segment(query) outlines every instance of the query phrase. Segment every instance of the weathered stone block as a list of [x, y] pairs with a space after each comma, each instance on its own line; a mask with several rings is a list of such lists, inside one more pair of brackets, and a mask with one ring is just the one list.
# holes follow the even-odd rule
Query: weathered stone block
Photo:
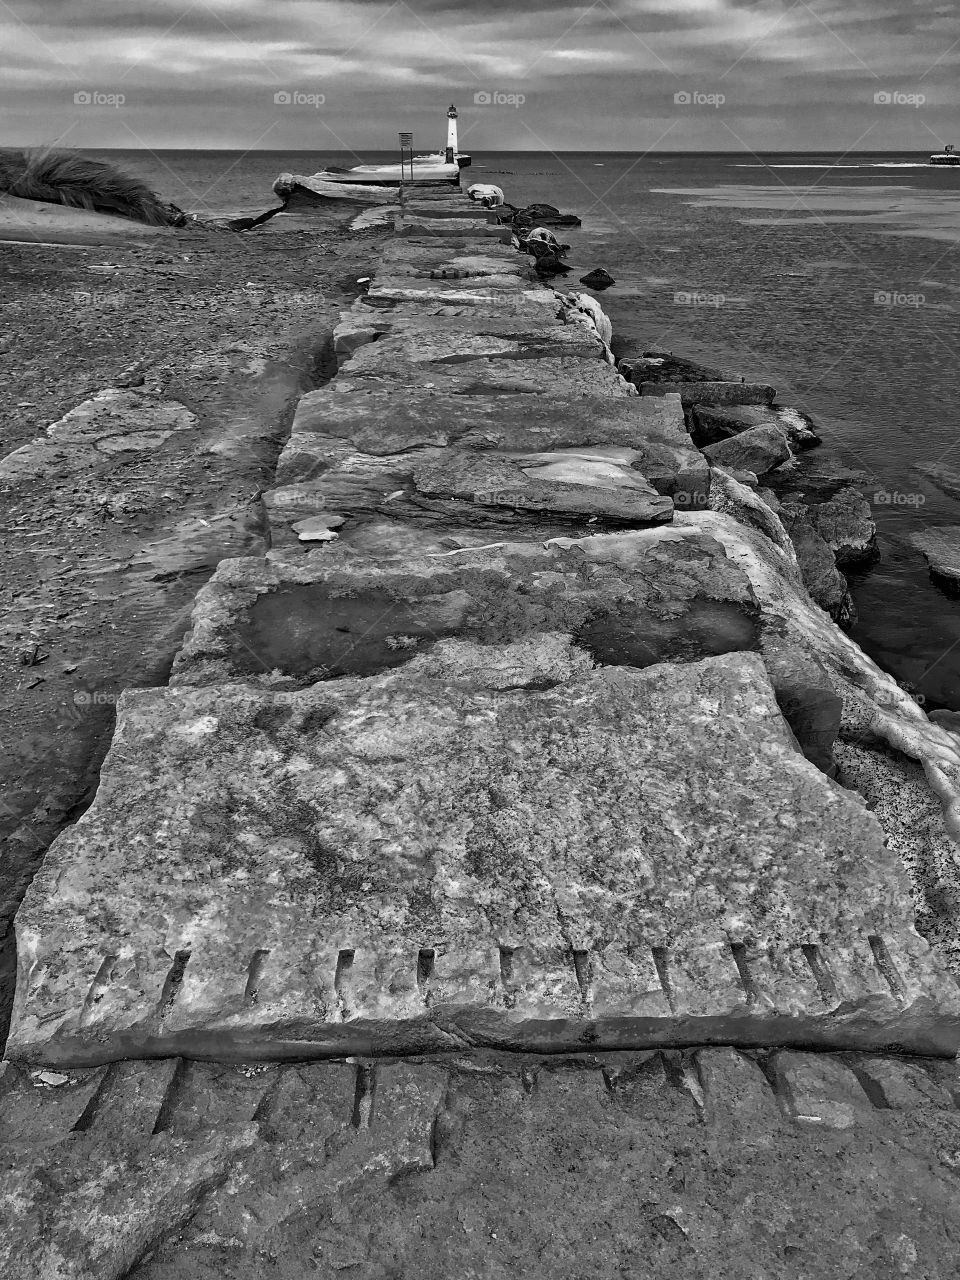
[[[635, 1048], [721, 1037], [731, 1043], [795, 1042], [866, 1048], [897, 1041], [917, 1051], [951, 1053], [960, 1042], [960, 997], [914, 929], [903, 873], [870, 814], [796, 752], [758, 657], [739, 653], [684, 666], [599, 669], [564, 637], [544, 635], [499, 648], [447, 641], [398, 672], [271, 695], [243, 685], [126, 693], [99, 795], [81, 823], [55, 841], [16, 918], [20, 975], [8, 1053], [17, 1059], [83, 1064], [141, 1053], [273, 1057], [453, 1049], [468, 1043], [531, 1048]], [[625, 991], [633, 961], [653, 960], [662, 991], [647, 1008], [593, 1005], [611, 945]]]
[[896, 1057], [858, 1056], [851, 1062], [868, 1093], [876, 1093], [879, 1105], [896, 1110], [936, 1109], [953, 1111], [957, 1108], [952, 1094], [927, 1071], [921, 1062], [911, 1062]]
[[773, 1069], [782, 1086], [782, 1096], [788, 1114], [798, 1122], [838, 1130], [848, 1129], [872, 1110], [870, 1102], [853, 1071], [842, 1062], [828, 1055], [786, 1051], [775, 1054]]
[[198, 597], [192, 629], [176, 661], [174, 680], [194, 684], [230, 679], [270, 683], [273, 670], [301, 681], [314, 675], [370, 674], [403, 664], [444, 638], [456, 635], [486, 643], [503, 643], [535, 631], [571, 631], [598, 663], [644, 667], [666, 660], [691, 660], [760, 644], [754, 595], [743, 573], [712, 538], [672, 537], [651, 540], [643, 534], [561, 539], [546, 546], [516, 541], [451, 555], [440, 546], [393, 545], [375, 559], [357, 557], [350, 541], [304, 563], [249, 559], [224, 562]]
[[685, 406], [698, 404], [719, 405], [771, 405], [776, 397], [776, 389], [768, 385], [744, 382], [706, 381], [687, 382], [641, 382], [641, 394], [645, 396], [679, 393]]
[[703, 451], [712, 462], [728, 469], [748, 470], [760, 475], [767, 473], [791, 457], [791, 451], [784, 434], [776, 425], [763, 425], [750, 428], [735, 436], [706, 446]]
[[960, 593], [960, 526], [939, 526], [928, 528], [920, 532], [911, 534], [909, 539], [923, 554], [928, 564], [931, 577], [946, 590], [952, 593]]
[[857, 490], [848, 487], [842, 489], [827, 501], [808, 507], [809, 519], [834, 555], [836, 564], [841, 568], [869, 563], [879, 557], [876, 535], [877, 531], [869, 503]]
[[416, 489], [427, 496], [460, 498], [482, 506], [500, 506], [588, 518], [602, 517], [609, 521], [628, 523], [668, 523], [672, 517], [674, 503], [661, 495], [628, 463], [604, 456], [602, 449], [591, 454], [588, 450], [515, 456], [447, 449], [421, 459], [414, 467], [413, 479]]

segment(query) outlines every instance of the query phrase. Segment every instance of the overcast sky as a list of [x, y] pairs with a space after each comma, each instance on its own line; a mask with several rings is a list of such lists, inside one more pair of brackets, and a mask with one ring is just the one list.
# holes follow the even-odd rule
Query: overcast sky
[[0, 142], [19, 145], [55, 142], [78, 147], [211, 147], [312, 150], [393, 148], [398, 129], [412, 129], [418, 149], [443, 145], [446, 106], [457, 102], [463, 150], [891, 149], [925, 153], [960, 134], [960, 14], [956, 0], [619, 0], [567, 4], [560, 0], [396, 0], [58, 0], [0, 0]]

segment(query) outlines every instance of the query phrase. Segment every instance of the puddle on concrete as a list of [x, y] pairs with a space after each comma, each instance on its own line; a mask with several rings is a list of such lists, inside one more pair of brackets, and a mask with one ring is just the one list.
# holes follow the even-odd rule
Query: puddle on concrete
[[692, 661], [729, 652], [759, 649], [759, 630], [756, 618], [738, 605], [729, 602], [695, 599], [687, 611], [677, 616], [664, 618], [648, 613], [623, 617], [615, 613], [596, 613], [578, 633], [577, 640], [597, 662], [608, 665], [628, 665], [641, 668], [665, 661]]
[[324, 583], [285, 588], [260, 597], [251, 608], [248, 624], [238, 628], [234, 660], [238, 672], [252, 674], [277, 669], [294, 677], [313, 674], [315, 678], [370, 675], [405, 663], [440, 639], [458, 634], [470, 601], [466, 593], [458, 592], [412, 600], [399, 600], [380, 590], [363, 590], [348, 596], [334, 596]]

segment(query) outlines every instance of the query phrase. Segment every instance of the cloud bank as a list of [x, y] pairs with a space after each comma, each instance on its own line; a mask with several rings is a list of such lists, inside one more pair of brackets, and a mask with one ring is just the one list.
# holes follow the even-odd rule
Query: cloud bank
[[422, 149], [442, 145], [447, 103], [458, 103], [464, 149], [588, 150], [887, 149], [926, 153], [950, 137], [959, 101], [960, 26], [954, 5], [934, 0], [601, 0], [588, 4], [551, 0], [479, 0], [194, 0], [0, 0], [0, 102], [7, 143], [28, 144], [56, 141], [79, 147], [209, 147], [332, 150], [391, 149], [399, 129], [410, 129]]

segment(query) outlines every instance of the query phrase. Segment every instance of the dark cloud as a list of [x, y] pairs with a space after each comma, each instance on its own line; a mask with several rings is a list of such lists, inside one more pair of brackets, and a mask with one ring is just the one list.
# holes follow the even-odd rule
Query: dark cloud
[[[947, 132], [957, 105], [955, 11], [945, 0], [602, 0], [594, 4], [552, 0], [483, 0], [477, 3], [431, 0], [119, 0], [13, 0], [13, 12], [0, 3], [0, 100], [8, 135], [22, 142], [70, 128], [92, 137], [99, 130], [133, 128], [139, 135], [202, 144], [206, 126], [231, 133], [239, 147], [251, 144], [266, 128], [296, 140], [321, 128], [317, 114], [275, 111], [274, 90], [297, 87], [326, 95], [321, 127], [361, 148], [376, 145], [397, 117], [428, 134], [452, 97], [458, 102], [473, 146], [632, 146], [651, 146], [668, 127], [672, 146], [730, 146], [730, 128], [756, 147], [846, 145], [872, 124], [871, 145], [899, 145], [910, 130], [922, 149], [931, 132]], [[127, 97], [123, 115], [79, 115], [71, 109], [75, 88], [120, 88]], [[928, 101], [923, 114], [878, 113], [872, 96], [879, 87], [908, 91], [922, 83]], [[673, 95], [682, 88], [725, 95], [724, 113], [698, 117], [677, 109]], [[523, 110], [481, 108], [473, 94], [493, 90], [524, 95]]]

